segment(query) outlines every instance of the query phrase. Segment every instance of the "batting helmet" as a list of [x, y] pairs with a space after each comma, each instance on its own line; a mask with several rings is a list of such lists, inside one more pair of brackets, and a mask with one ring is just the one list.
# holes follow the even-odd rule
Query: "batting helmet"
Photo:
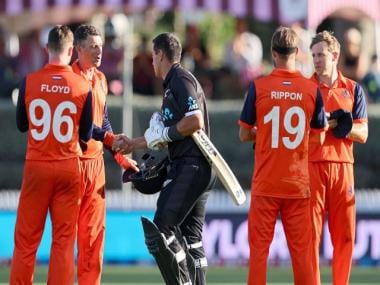
[[163, 184], [166, 179], [167, 173], [167, 168], [169, 161], [168, 157], [166, 155], [163, 159], [158, 159], [154, 156], [146, 152], [142, 157], [142, 162], [139, 167], [140, 171], [135, 173], [131, 173], [126, 170], [123, 175], [123, 182], [130, 182], [134, 185], [135, 189], [143, 194], [154, 194], [160, 191]]

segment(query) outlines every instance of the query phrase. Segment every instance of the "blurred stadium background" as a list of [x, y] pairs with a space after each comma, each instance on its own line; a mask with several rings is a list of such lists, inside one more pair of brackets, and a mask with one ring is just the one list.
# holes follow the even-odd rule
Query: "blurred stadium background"
[[[2, 132], [0, 149], [0, 282], [6, 283], [13, 246], [13, 234], [18, 197], [22, 179], [26, 140], [15, 128], [15, 105], [18, 81], [27, 73], [40, 67], [47, 60], [41, 46], [46, 40], [46, 32], [52, 25], [66, 23], [73, 28], [86, 21], [97, 26], [105, 36], [105, 42], [102, 68], [109, 80], [110, 95], [108, 101], [110, 118], [115, 132], [123, 132], [130, 135], [141, 135], [148, 123], [151, 113], [160, 107], [161, 83], [151, 77], [150, 39], [161, 31], [174, 31], [181, 37], [184, 46], [183, 65], [192, 70], [200, 80], [210, 101], [211, 137], [248, 193], [253, 164], [252, 146], [239, 144], [237, 123], [247, 81], [266, 73], [271, 67], [269, 48], [271, 34], [279, 24], [298, 28], [304, 47], [299, 59], [299, 67], [305, 75], [310, 75], [312, 68], [308, 48], [309, 39], [317, 30], [330, 29], [343, 43], [345, 30], [352, 27], [361, 31], [360, 55], [365, 73], [356, 75], [367, 89], [369, 106], [369, 139], [365, 145], [355, 145], [355, 177], [357, 204], [357, 237], [354, 256], [355, 267], [352, 276], [352, 284], [380, 284], [380, 182], [379, 178], [380, 160], [377, 155], [380, 151], [380, 108], [376, 103], [380, 96], [379, 61], [375, 58], [371, 66], [371, 59], [380, 52], [380, 0], [274, 0], [270, 1], [262, 0], [182, 0], [0, 0], [0, 125]], [[121, 184], [121, 172], [109, 154], [105, 152], [107, 181], [107, 227], [106, 232], [104, 284], [161, 284], [157, 271], [145, 247], [139, 219], [142, 215], [152, 217], [155, 205], [156, 196], [144, 196]], [[241, 207], [235, 207], [222, 188], [221, 184], [217, 183], [209, 201], [205, 228], [204, 243], [211, 268], [208, 279], [211, 284], [241, 284], [245, 283], [248, 248], [246, 220], [249, 201]], [[292, 284], [289, 254], [281, 225], [278, 221], [270, 253], [268, 279], [271, 284]], [[245, 23], [247, 33], [257, 36], [249, 53], [256, 55], [240, 66], [237, 59], [228, 57], [228, 46], [236, 40], [240, 21]], [[36, 282], [44, 283], [51, 239], [50, 221], [46, 221], [46, 230], [37, 256], [40, 265], [36, 272]], [[322, 266], [329, 265], [332, 253], [328, 233], [325, 229], [321, 253]], [[323, 281], [328, 283], [331, 274], [327, 268], [323, 270]], [[373, 80], [368, 83], [365, 79], [368, 74], [374, 74]], [[137, 160], [142, 153], [133, 153]], [[342, 46], [342, 55], [347, 51]]]

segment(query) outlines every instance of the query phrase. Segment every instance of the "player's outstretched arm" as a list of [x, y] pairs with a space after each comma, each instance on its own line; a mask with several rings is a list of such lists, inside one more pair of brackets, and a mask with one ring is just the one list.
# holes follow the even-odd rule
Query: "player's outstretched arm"
[[131, 139], [124, 135], [120, 135], [117, 139], [115, 139], [113, 144], [112, 146], [112, 150], [119, 152], [122, 154], [128, 154], [135, 150], [142, 149], [146, 149], [147, 147], [147, 143], [144, 137], [140, 137], [134, 138]]

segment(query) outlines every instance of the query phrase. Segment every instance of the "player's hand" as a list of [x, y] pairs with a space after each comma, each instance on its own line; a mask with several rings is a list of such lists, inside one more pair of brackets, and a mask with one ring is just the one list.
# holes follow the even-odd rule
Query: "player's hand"
[[147, 145], [149, 149], [158, 150], [166, 146], [167, 144], [167, 139], [166, 141], [163, 134], [165, 129], [165, 128], [157, 126], [155, 127], [151, 127], [146, 130], [144, 134], [144, 137], [147, 143]]
[[326, 129], [325, 127], [325, 130], [332, 129], [336, 127], [337, 125], [337, 121], [336, 119], [332, 119], [331, 117], [331, 113], [329, 112], [325, 112], [325, 115], [327, 119], [328, 124], [328, 128]]
[[112, 146], [112, 150], [123, 154], [127, 154], [132, 152], [133, 150], [133, 143], [131, 139], [126, 136], [122, 134], [118, 135], [117, 136], [114, 140]]
[[338, 109], [330, 113], [329, 120], [329, 126], [332, 130], [333, 135], [337, 138], [346, 138], [348, 134], [351, 130], [353, 125], [353, 120], [352, 113], [346, 110], [342, 109]]
[[[123, 134], [116, 134], [106, 131], [108, 132], [105, 132], [103, 140], [103, 144], [109, 148], [113, 150], [114, 144], [118, 144], [116, 142], [123, 139], [126, 141], [128, 138]], [[124, 139], [125, 138], [127, 139]]]
[[336, 119], [331, 119], [329, 120], [328, 121], [329, 129], [331, 129], [335, 128], [338, 124]]
[[87, 151], [88, 147], [87, 143], [84, 141], [80, 139], [79, 140], [79, 144], [82, 151], [84, 153]]
[[138, 172], [139, 170], [138, 165], [137, 167], [137, 162], [134, 160], [122, 155], [123, 154], [117, 153], [114, 156], [115, 159], [120, 166], [125, 170], [130, 169], [134, 171], [134, 172]]
[[147, 143], [148, 148], [155, 150], [160, 150], [167, 147], [167, 142], [171, 141], [169, 137], [168, 136], [168, 129], [170, 128], [165, 127], [163, 122], [162, 120], [162, 116], [160, 112], [154, 112], [150, 120], [149, 128], [145, 131], [144, 136]]
[[254, 126], [251, 130], [252, 141], [255, 142], [256, 141], [257, 131], [257, 126]]

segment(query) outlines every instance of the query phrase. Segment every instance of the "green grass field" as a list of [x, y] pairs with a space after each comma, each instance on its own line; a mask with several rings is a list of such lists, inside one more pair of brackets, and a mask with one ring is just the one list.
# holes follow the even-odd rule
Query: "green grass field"
[[[102, 281], [102, 285], [138, 285], [153, 285], [164, 284], [157, 268], [153, 266], [148, 267], [136, 266], [105, 266]], [[207, 285], [241, 285], [245, 284], [247, 273], [247, 269], [242, 267], [211, 267], [208, 272], [207, 281]], [[380, 284], [380, 272], [379, 268], [362, 268], [354, 267], [351, 276], [351, 285], [365, 285]], [[292, 276], [291, 269], [287, 267], [279, 267], [277, 268], [269, 268], [268, 273], [268, 285], [285, 285], [292, 284]], [[35, 278], [35, 285], [45, 284], [47, 270], [47, 266], [39, 266], [36, 271]], [[9, 271], [9, 267], [4, 266], [0, 268], [0, 285], [7, 284]], [[322, 278], [323, 284], [331, 284], [331, 271], [327, 268], [322, 268]]]

